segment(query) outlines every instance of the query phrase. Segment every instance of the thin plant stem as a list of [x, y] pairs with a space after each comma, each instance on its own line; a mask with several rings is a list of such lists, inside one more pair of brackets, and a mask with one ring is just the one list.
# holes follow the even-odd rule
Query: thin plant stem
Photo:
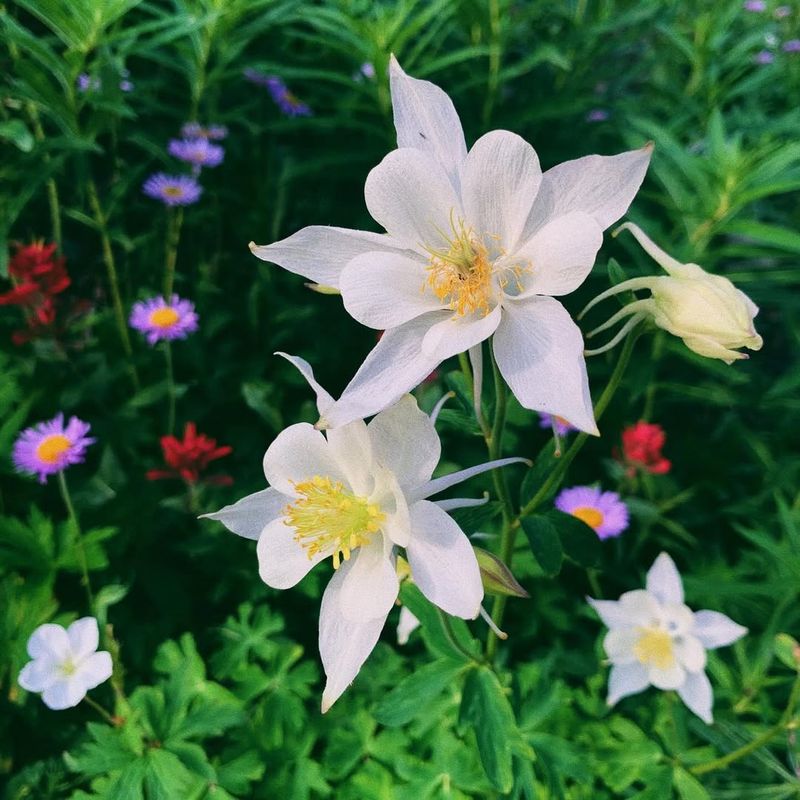
[[[51, 177], [46, 182], [49, 209], [50, 213], [52, 237], [60, 252], [62, 249], [62, 233], [59, 198], [57, 185], [55, 179]], [[25, 106], [32, 125], [35, 139], [40, 143], [45, 140], [45, 136], [38, 112], [34, 103], [30, 102]], [[51, 158], [49, 153], [44, 153], [43, 158], [45, 165], [49, 165]]]
[[83, 699], [86, 703], [100, 714], [104, 720], [114, 727], [118, 727], [118, 720], [102, 706], [94, 700], [87, 694]]
[[166, 432], [170, 435], [174, 434], [176, 408], [176, 390], [174, 378], [173, 362], [171, 350], [171, 342], [168, 340], [164, 340], [164, 348], [168, 393], [168, 406], [167, 427]]
[[100, 204], [96, 186], [93, 179], [89, 178], [86, 183], [89, 200], [96, 223], [100, 232], [103, 258], [106, 269], [119, 336], [128, 362], [128, 370], [135, 389], [139, 390], [139, 382], [135, 367], [132, 362], [132, 349], [125, 318], [119, 285], [119, 281], [107, 226], [107, 218]]
[[489, 0], [490, 51], [489, 56], [489, 68], [487, 94], [483, 110], [483, 121], [486, 126], [491, 118], [499, 86], [499, 77], [502, 53], [501, 44], [501, 25], [500, 0]]
[[168, 220], [165, 253], [164, 298], [168, 303], [173, 290], [178, 248], [179, 244], [184, 214], [183, 206], [175, 209], [171, 209]]
[[57, 473], [60, 491], [70, 519], [75, 527], [77, 539], [77, 550], [82, 573], [82, 578], [81, 582], [84, 587], [87, 597], [90, 614], [94, 614], [94, 599], [89, 576], [88, 562], [81, 527], [71, 499], [63, 469]]

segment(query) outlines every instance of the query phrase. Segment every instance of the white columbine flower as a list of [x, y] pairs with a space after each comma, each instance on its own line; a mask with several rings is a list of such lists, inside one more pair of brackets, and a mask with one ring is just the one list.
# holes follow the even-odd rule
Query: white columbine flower
[[66, 629], [56, 624], [44, 624], [35, 629], [27, 644], [27, 651], [32, 660], [24, 666], [18, 677], [19, 685], [27, 691], [41, 693], [44, 704], [55, 711], [76, 706], [85, 696], [88, 691], [106, 681], [112, 675], [112, 659], [109, 652], [97, 650], [99, 642], [98, 622], [92, 617], [85, 617], [74, 622]]
[[665, 553], [661, 553], [647, 574], [646, 589], [627, 592], [617, 601], [587, 599], [610, 630], [604, 640], [604, 648], [612, 666], [609, 678], [608, 704], [613, 705], [623, 697], [640, 692], [650, 685], [663, 690], [676, 690], [689, 709], [708, 724], [712, 722], [712, 688], [705, 673], [706, 651], [731, 644], [747, 633], [747, 629], [718, 612], [707, 610], [693, 612], [685, 605], [681, 578], [671, 558]]
[[336, 427], [381, 411], [414, 387], [448, 357], [468, 351], [479, 374], [480, 343], [493, 335], [493, 353], [502, 375], [523, 407], [563, 417], [576, 427], [596, 434], [580, 331], [556, 297], [575, 291], [589, 274], [602, 241], [602, 231], [624, 214], [643, 180], [652, 146], [610, 157], [590, 156], [557, 165], [543, 174], [535, 150], [515, 133], [499, 130], [484, 135], [467, 151], [459, 118], [449, 97], [434, 84], [408, 77], [393, 57], [389, 70], [398, 147], [370, 172], [365, 185], [366, 208], [387, 234], [318, 226], [308, 227], [277, 243], [250, 247], [257, 256], [341, 292], [346, 310], [363, 325], [386, 331], [336, 403], [329, 408], [317, 427]]
[[[284, 590], [298, 583], [314, 565], [330, 557], [336, 570], [322, 598], [319, 636], [320, 652], [327, 679], [321, 706], [325, 712], [351, 683], [374, 646], [400, 591], [395, 559], [399, 548], [403, 547], [413, 580], [427, 598], [449, 614], [469, 619], [478, 615], [483, 591], [477, 559], [466, 536], [446, 511], [476, 502], [464, 498], [430, 502], [429, 497], [476, 474], [525, 459], [502, 459], [431, 480], [442, 449], [431, 418], [418, 409], [415, 398], [406, 396], [367, 424], [359, 420], [323, 434], [308, 423], [295, 424], [280, 433], [267, 450], [262, 463], [269, 487], [207, 516], [220, 521], [237, 535], [256, 540], [260, 576], [267, 585]], [[335, 401], [315, 380], [310, 366], [298, 357], [284, 356], [299, 369], [316, 393], [319, 412], [323, 415]]]

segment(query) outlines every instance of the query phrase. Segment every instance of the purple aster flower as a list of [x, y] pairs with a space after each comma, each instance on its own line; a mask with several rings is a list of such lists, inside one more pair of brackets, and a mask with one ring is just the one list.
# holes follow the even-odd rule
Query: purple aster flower
[[756, 13], [760, 13], [766, 11], [766, 4], [765, 0], [745, 0], [743, 6], [745, 10], [751, 12]]
[[541, 412], [539, 414], [539, 424], [541, 428], [554, 429], [557, 434], [562, 437], [573, 431], [578, 430], [571, 423], [562, 417], [552, 415]]
[[290, 117], [307, 116], [312, 116], [313, 112], [307, 104], [299, 100], [288, 88], [283, 80], [277, 76], [264, 74], [252, 68], [247, 68], [242, 72], [247, 80], [257, 85], [265, 87], [283, 114]]
[[774, 59], [774, 54], [767, 50], [761, 50], [754, 58], [755, 63], [762, 65], [767, 65], [773, 63]]
[[360, 72], [362, 76], [368, 79], [372, 79], [376, 76], [376, 71], [373, 62], [364, 62], [360, 68]]
[[190, 205], [198, 201], [202, 192], [202, 188], [194, 177], [184, 175], [172, 176], [161, 173], [156, 173], [148, 178], [143, 185], [143, 191], [147, 196], [161, 201], [168, 206], [181, 206]]
[[100, 90], [102, 84], [99, 78], [91, 76], [87, 73], [82, 73], [78, 75], [76, 82], [76, 86], [79, 92], [84, 93]]
[[246, 80], [257, 85], [265, 87], [268, 87], [269, 76], [251, 67], [248, 67], [243, 70], [243, 74]]
[[86, 448], [95, 442], [94, 438], [86, 436], [91, 426], [73, 415], [65, 428], [63, 413], [59, 413], [53, 420], [40, 423], [23, 431], [14, 444], [12, 458], [16, 469], [21, 472], [38, 475], [39, 483], [45, 483], [49, 475], [57, 473], [71, 465], [84, 462]]
[[800, 39], [791, 39], [793, 40], [788, 40], [783, 44], [782, 49], [786, 52], [800, 52]]
[[169, 142], [168, 149], [169, 154], [196, 167], [216, 167], [224, 160], [224, 150], [221, 146], [213, 144], [206, 138], [195, 138], [193, 139], [174, 139]]
[[775, 8], [773, 14], [776, 19], [782, 19], [786, 18], [791, 15], [791, 10], [790, 6], [784, 5]]
[[183, 339], [198, 329], [198, 318], [192, 302], [184, 300], [173, 294], [168, 303], [162, 296], [135, 303], [132, 309], [129, 321], [130, 326], [144, 334], [148, 343], [152, 345], [161, 340]]
[[183, 125], [181, 132], [181, 136], [185, 139], [196, 139], [201, 138], [211, 140], [221, 140], [226, 138], [228, 134], [228, 130], [226, 126], [213, 124], [205, 127], [196, 122], [190, 122]]
[[119, 86], [120, 90], [127, 93], [133, 91], [135, 87], [133, 82], [127, 79], [120, 80]]
[[590, 122], [600, 122], [608, 120], [610, 116], [610, 112], [605, 109], [597, 108], [598, 109], [593, 109], [587, 113], [586, 120]]
[[629, 525], [628, 508], [616, 492], [609, 491], [603, 492], [598, 488], [586, 486], [579, 486], [561, 490], [555, 501], [555, 508], [576, 517], [594, 529], [601, 540], [620, 535]]

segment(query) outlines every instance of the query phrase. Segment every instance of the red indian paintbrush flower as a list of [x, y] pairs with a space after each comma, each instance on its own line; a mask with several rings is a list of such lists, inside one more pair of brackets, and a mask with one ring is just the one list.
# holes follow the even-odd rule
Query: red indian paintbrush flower
[[0, 305], [22, 305], [37, 306], [53, 296], [65, 290], [70, 284], [70, 279], [65, 269], [63, 257], [54, 258], [56, 243], [46, 245], [42, 242], [35, 242], [29, 245], [16, 245], [17, 250], [9, 262], [9, 274], [16, 284], [11, 290], [0, 295]]
[[[229, 446], [217, 446], [216, 440], [197, 433], [195, 422], [187, 422], [185, 427], [182, 441], [171, 435], [161, 437], [161, 445], [165, 461], [170, 470], [149, 470], [145, 476], [150, 480], [178, 478], [189, 484], [194, 484], [201, 480], [201, 475], [210, 462], [230, 454], [233, 449]], [[231, 477], [226, 475], [217, 475], [202, 478], [204, 482], [219, 485], [229, 485], [233, 482]]]
[[661, 451], [665, 442], [665, 433], [660, 425], [640, 421], [629, 427], [622, 432], [623, 453], [625, 462], [629, 465], [631, 472], [638, 469], [654, 474], [664, 474], [670, 471], [671, 462], [663, 456]]

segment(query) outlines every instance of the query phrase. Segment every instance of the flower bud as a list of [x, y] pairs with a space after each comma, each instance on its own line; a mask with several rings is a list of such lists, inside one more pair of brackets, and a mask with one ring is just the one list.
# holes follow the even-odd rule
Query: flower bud
[[649, 289], [653, 297], [631, 303], [590, 334], [594, 334], [606, 329], [624, 317], [632, 316], [620, 332], [607, 346], [587, 353], [602, 352], [612, 346], [640, 320], [648, 316], [661, 328], [682, 339], [689, 349], [705, 357], [721, 359], [730, 365], [734, 360], [748, 358], [746, 354], [737, 352], [737, 348], [746, 347], [752, 350], [760, 350], [764, 341], [756, 331], [752, 321], [760, 309], [726, 277], [712, 274], [695, 264], [681, 264], [658, 247], [635, 225], [626, 222], [615, 231], [614, 235], [625, 229], [630, 230], [643, 248], [669, 274], [662, 276], [636, 278], [623, 282], [595, 298], [585, 310], [606, 297], [628, 290]]

